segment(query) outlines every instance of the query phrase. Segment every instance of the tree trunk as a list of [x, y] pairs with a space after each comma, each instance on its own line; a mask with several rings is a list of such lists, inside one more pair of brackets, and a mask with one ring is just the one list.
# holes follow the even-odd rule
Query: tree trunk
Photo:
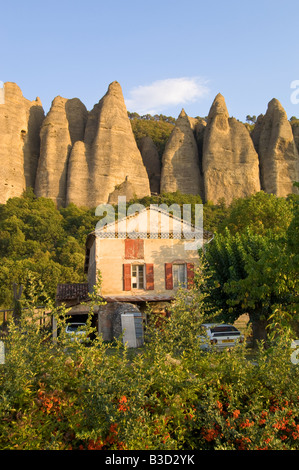
[[267, 324], [267, 320], [263, 320], [256, 318], [253, 319], [251, 318], [253, 339], [254, 346], [256, 346], [257, 341], [262, 341], [267, 342], [267, 329], [266, 331]]
[[20, 324], [22, 309], [20, 301], [21, 295], [22, 295], [23, 287], [22, 285], [18, 286], [15, 282], [13, 285], [13, 319], [15, 323], [15, 324], [19, 325]]

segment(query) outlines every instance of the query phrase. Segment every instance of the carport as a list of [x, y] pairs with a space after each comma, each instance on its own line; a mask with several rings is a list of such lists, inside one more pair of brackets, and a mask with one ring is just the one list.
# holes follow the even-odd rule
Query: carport
[[[77, 283], [75, 284], [58, 284], [56, 294], [56, 306], [58, 307], [64, 305], [69, 310], [67, 313], [67, 322], [86, 322], [90, 311], [90, 307], [88, 304], [90, 301], [89, 297], [88, 284], [86, 283]], [[93, 310], [92, 321], [92, 326], [98, 328], [98, 308], [96, 305]], [[57, 338], [58, 331], [57, 330], [57, 322], [53, 315], [52, 320], [52, 329], [53, 339]]]

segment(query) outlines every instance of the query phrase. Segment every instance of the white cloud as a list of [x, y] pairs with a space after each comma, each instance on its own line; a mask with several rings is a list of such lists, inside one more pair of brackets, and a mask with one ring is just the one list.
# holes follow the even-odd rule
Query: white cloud
[[208, 95], [209, 90], [207, 86], [207, 82], [198, 77], [184, 77], [182, 78], [173, 78], [155, 81], [151, 84], [137, 87], [132, 89], [129, 93], [129, 98], [125, 100], [127, 109], [131, 112], [136, 112], [142, 115], [147, 114], [158, 114], [170, 107], [180, 105], [185, 105], [189, 103], [195, 102]]

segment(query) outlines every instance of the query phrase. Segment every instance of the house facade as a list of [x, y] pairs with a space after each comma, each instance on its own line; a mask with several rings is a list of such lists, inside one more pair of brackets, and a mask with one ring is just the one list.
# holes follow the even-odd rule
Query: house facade
[[83, 322], [89, 310], [88, 303], [89, 295], [100, 282], [100, 290], [96, 292], [104, 300], [104, 305], [93, 306], [94, 324], [104, 340], [110, 341], [122, 333], [122, 314], [141, 315], [146, 319], [145, 311], [148, 304], [152, 312], [167, 315], [170, 304], [174, 298], [179, 287], [190, 288], [194, 281], [194, 273], [199, 262], [198, 249], [211, 238], [211, 234], [207, 233], [166, 211], [154, 206], [151, 206], [127, 215], [119, 220], [106, 224], [98, 225], [94, 231], [88, 235], [86, 242], [85, 271], [88, 282], [84, 284], [58, 285], [56, 303], [63, 304], [70, 308], [69, 314], [72, 322], [79, 318]]
[[108, 302], [125, 302], [136, 303], [172, 301], [179, 286], [189, 288], [192, 284], [195, 270], [199, 260], [198, 248], [209, 239], [209, 235], [201, 230], [163, 210], [150, 206], [137, 213], [132, 214], [119, 221], [98, 228], [88, 236], [86, 244], [86, 255], [85, 270], [87, 274], [90, 292], [101, 277], [101, 286], [100, 295]]

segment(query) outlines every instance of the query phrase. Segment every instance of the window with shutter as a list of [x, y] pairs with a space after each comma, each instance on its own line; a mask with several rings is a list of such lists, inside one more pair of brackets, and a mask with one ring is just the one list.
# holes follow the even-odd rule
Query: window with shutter
[[187, 284], [186, 279], [186, 264], [184, 263], [180, 263], [178, 264], [174, 263], [172, 267], [173, 277], [173, 287], [176, 288], [180, 286], [181, 287], [186, 287]]
[[132, 264], [131, 267], [131, 288], [134, 289], [144, 289], [144, 265], [136, 264]]

